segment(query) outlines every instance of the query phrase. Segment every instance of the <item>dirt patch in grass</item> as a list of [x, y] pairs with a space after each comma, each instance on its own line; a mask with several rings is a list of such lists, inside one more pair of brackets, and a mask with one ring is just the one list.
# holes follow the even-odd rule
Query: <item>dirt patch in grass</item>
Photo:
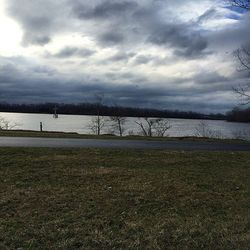
[[76, 149], [72, 150], [56, 149], [10, 149], [0, 148], [0, 190], [1, 194], [0, 207], [0, 249], [165, 249], [249, 249], [250, 241], [250, 153], [213, 153], [125, 150]]

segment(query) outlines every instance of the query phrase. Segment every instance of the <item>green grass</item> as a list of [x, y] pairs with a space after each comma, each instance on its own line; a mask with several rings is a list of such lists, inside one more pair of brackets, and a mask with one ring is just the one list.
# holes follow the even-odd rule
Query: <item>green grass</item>
[[0, 148], [0, 155], [0, 249], [146, 249], [250, 249], [250, 153], [215, 153], [120, 150], [74, 149], [30, 149]]

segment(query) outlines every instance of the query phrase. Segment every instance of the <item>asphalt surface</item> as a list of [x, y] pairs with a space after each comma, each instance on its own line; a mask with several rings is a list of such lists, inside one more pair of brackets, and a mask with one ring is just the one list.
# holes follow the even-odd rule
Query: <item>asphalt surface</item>
[[49, 138], [18, 137], [0, 137], [0, 147], [37, 147], [60, 148], [102, 148], [125, 149], [164, 149], [169, 150], [198, 151], [250, 151], [250, 143], [236, 143], [210, 142], [188, 141], [156, 141], [134, 140], [122, 140], [114, 139], [116, 140], [93, 139], [83, 139]]

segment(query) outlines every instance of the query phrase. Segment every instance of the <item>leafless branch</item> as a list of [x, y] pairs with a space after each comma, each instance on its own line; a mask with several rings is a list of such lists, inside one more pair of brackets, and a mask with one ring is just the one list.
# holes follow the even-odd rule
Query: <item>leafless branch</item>
[[241, 47], [243, 48], [237, 50], [236, 53], [235, 53], [238, 59], [244, 70], [250, 70], [250, 51], [244, 47]]
[[238, 93], [240, 100], [241, 98], [241, 105], [246, 105], [250, 104], [250, 84], [245, 84], [247, 85], [239, 85], [238, 87], [234, 87], [233, 90], [237, 95]]
[[144, 126], [146, 126], [142, 123], [141, 119], [140, 121], [135, 121], [136, 124], [138, 124], [141, 130], [143, 135], [146, 136], [148, 136], [148, 132]]
[[139, 121], [136, 121], [136, 124], [138, 124], [143, 135], [151, 137], [155, 135], [156, 136], [158, 136], [163, 137], [165, 134], [167, 130], [171, 128], [171, 126], [168, 120], [160, 118], [152, 119], [154, 118], [149, 118], [144, 118], [142, 122], [141, 118]]
[[6, 118], [0, 117], [0, 130], [11, 130], [19, 126], [19, 125], [18, 123], [14, 123], [10, 121], [5, 119]]
[[233, 6], [241, 8], [246, 10], [250, 10], [250, 0], [230, 0], [230, 2], [231, 2]]
[[163, 119], [158, 119], [155, 125], [155, 127], [156, 135], [160, 137], [164, 137], [168, 129], [169, 130], [172, 126], [170, 124], [169, 120]]
[[105, 117], [101, 116], [98, 115], [98, 116], [93, 117], [92, 116], [91, 121], [89, 125], [89, 129], [93, 132], [93, 134], [97, 135], [101, 135], [101, 133], [103, 129], [105, 126], [106, 122]]
[[195, 128], [195, 136], [199, 137], [214, 138], [222, 139], [223, 137], [222, 133], [220, 131], [216, 130], [212, 130], [209, 126], [209, 124], [205, 121], [201, 121]]
[[114, 130], [118, 131], [120, 136], [123, 136], [123, 134], [125, 130], [124, 126], [126, 122], [127, 118], [126, 120], [126, 117], [118, 116], [110, 116], [110, 121], [112, 122], [112, 126]]
[[[235, 54], [237, 58], [240, 63], [242, 69], [240, 70], [248, 70], [246, 71], [250, 72], [250, 49], [246, 47], [242, 47], [242, 48], [237, 50], [235, 53]], [[244, 105], [250, 104], [250, 83], [246, 84], [237, 86], [239, 87], [234, 87], [233, 89], [236, 94], [238, 94], [242, 102], [241, 104]]]

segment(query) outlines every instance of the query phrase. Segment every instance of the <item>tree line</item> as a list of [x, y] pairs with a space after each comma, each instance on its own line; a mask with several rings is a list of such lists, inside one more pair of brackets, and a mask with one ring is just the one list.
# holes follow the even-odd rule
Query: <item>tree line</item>
[[249, 108], [241, 109], [239, 107], [235, 107], [234, 109], [227, 113], [227, 121], [236, 122], [244, 122], [249, 123], [250, 121], [250, 106]]
[[138, 108], [118, 106], [109, 106], [98, 103], [86, 103], [74, 104], [54, 103], [32, 104], [18, 104], [0, 103], [0, 112], [6, 112], [29, 113], [36, 113], [51, 114], [54, 112], [54, 108], [57, 107], [58, 113], [62, 114], [81, 115], [90, 115], [111, 116], [118, 117], [116, 116], [127, 117], [144, 117], [167, 118], [172, 118], [195, 119], [202, 119], [221, 120], [226, 119], [225, 115], [219, 113], [217, 114], [204, 114], [196, 112], [189, 111], [169, 110], [162, 110], [142, 108]]

